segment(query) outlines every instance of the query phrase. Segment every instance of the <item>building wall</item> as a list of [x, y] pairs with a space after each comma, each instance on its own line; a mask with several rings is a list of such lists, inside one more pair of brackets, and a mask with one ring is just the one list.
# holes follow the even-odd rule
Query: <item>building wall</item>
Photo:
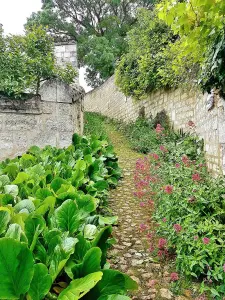
[[208, 110], [207, 100], [208, 96], [196, 91], [185, 91], [180, 89], [165, 91], [163, 90], [150, 94], [148, 98], [140, 101], [135, 101], [123, 95], [117, 88], [114, 83], [114, 77], [111, 77], [100, 87], [86, 94], [84, 100], [84, 107], [85, 111], [98, 112], [109, 117], [126, 122], [134, 121], [139, 115], [144, 113], [147, 118], [154, 117], [163, 110], [165, 110], [176, 130], [181, 129], [185, 131], [193, 131], [188, 124], [190, 120], [196, 125], [194, 130], [197, 135], [204, 139], [206, 156], [209, 169], [216, 174], [225, 174], [225, 100], [222, 99], [215, 95], [213, 108]]
[[35, 145], [42, 147], [49, 145], [60, 147], [65, 147], [71, 145], [72, 136], [74, 132], [82, 134], [83, 126], [83, 90], [78, 87], [71, 87], [61, 82], [53, 81], [47, 81], [41, 86], [40, 95], [36, 96], [29, 100], [10, 100], [6, 98], [0, 98], [0, 161], [9, 157], [11, 158], [21, 154], [27, 150], [30, 146]]

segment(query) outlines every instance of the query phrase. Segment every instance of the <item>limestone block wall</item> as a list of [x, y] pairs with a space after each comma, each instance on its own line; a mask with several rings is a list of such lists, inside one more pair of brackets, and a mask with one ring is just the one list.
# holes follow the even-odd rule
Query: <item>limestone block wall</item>
[[216, 174], [225, 174], [225, 101], [216, 95], [213, 108], [209, 111], [206, 105], [207, 94], [203, 95], [200, 91], [185, 91], [180, 89], [165, 91], [163, 90], [150, 94], [149, 97], [141, 101], [136, 101], [123, 95], [117, 88], [114, 83], [114, 77], [111, 77], [100, 87], [86, 94], [84, 100], [84, 107], [85, 111], [98, 112], [109, 117], [126, 122], [134, 121], [139, 115], [144, 113], [147, 118], [154, 117], [163, 110], [165, 110], [176, 130], [181, 129], [187, 132], [191, 130], [188, 124], [189, 120], [195, 122], [195, 133], [200, 137], [204, 139], [206, 156], [209, 169]]
[[60, 147], [65, 147], [71, 144], [72, 135], [75, 132], [82, 134], [83, 126], [83, 90], [79, 87], [71, 87], [61, 82], [53, 81], [47, 81], [41, 86], [40, 95], [36, 96], [29, 100], [10, 100], [6, 98], [0, 98], [0, 161], [9, 157], [11, 158], [21, 154], [27, 150], [30, 146], [35, 145], [42, 147], [49, 145]]

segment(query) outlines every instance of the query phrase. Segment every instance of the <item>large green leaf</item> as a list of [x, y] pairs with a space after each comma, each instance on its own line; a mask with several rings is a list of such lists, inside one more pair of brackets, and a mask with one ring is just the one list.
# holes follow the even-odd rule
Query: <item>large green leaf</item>
[[76, 203], [72, 200], [66, 200], [55, 212], [55, 217], [57, 225], [59, 229], [65, 232], [67, 231], [71, 234], [75, 233], [79, 227], [80, 222], [79, 219], [79, 212]]
[[91, 273], [93, 273], [101, 270], [101, 266], [100, 265], [101, 261], [101, 257], [102, 253], [100, 249], [101, 248], [95, 247], [90, 249], [89, 249], [87, 253], [85, 255], [82, 263], [76, 264], [70, 264], [69, 277], [72, 273], [73, 275], [73, 279], [75, 279], [83, 277]]
[[103, 228], [96, 237], [93, 241], [92, 244], [93, 247], [99, 247], [102, 251], [102, 255], [101, 266], [103, 267], [106, 262], [107, 248], [108, 250], [109, 245], [107, 243], [108, 238], [111, 236], [112, 232], [112, 227], [110, 226], [106, 226], [108, 227]]
[[0, 234], [1, 234], [5, 231], [10, 220], [10, 213], [7, 211], [0, 211]]
[[82, 262], [84, 257], [87, 252], [91, 247], [91, 243], [84, 238], [82, 234], [80, 234], [75, 237], [78, 239], [78, 242], [75, 247], [75, 251], [73, 255], [73, 259], [74, 258], [76, 262]]
[[23, 242], [28, 243], [28, 242], [27, 238], [22, 230], [21, 226], [18, 224], [11, 224], [8, 229], [5, 235], [5, 237], [11, 238], [16, 240], [19, 241]]
[[10, 180], [8, 176], [6, 175], [1, 175], [0, 178], [0, 187], [4, 186], [3, 187], [6, 185], [9, 185], [10, 184]]
[[51, 256], [51, 260], [49, 270], [49, 272], [52, 278], [52, 281], [55, 281], [56, 278], [61, 271], [62, 270], [72, 254], [74, 253], [75, 247], [75, 246], [78, 241], [76, 238], [66, 237], [64, 237], [61, 242], [61, 243], [56, 246], [52, 255]]
[[45, 228], [46, 225], [45, 222], [44, 218], [41, 216], [29, 216], [25, 221], [25, 232], [28, 239], [28, 244], [32, 252], [35, 247], [38, 237]]
[[48, 273], [48, 271], [47, 267], [43, 264], [39, 263], [34, 266], [34, 274], [33, 278], [31, 282], [30, 288], [28, 292], [28, 300], [42, 300], [49, 291], [51, 287], [52, 283], [52, 281], [51, 277]]
[[86, 294], [101, 280], [102, 276], [102, 272], [98, 272], [87, 275], [86, 277], [72, 281], [68, 287], [59, 295], [58, 300], [77, 300], [81, 298]]
[[2, 238], [0, 241], [0, 299], [18, 299], [22, 295], [26, 294], [29, 288], [33, 275], [34, 269], [34, 265], [32, 253], [25, 244], [19, 242], [13, 239], [7, 238]]
[[18, 173], [16, 178], [13, 182], [13, 184], [20, 184], [28, 180], [29, 176], [28, 174], [24, 172], [19, 172], [21, 173]]
[[103, 216], [99, 216], [99, 225], [104, 225], [102, 226], [106, 225], [110, 225], [117, 224], [118, 220], [118, 217], [116, 216], [108, 217], [110, 216], [105, 217]]
[[103, 270], [103, 275], [102, 279], [88, 295], [87, 299], [89, 300], [93, 299], [97, 299], [101, 296], [105, 296], [114, 294], [118, 294], [118, 295], [126, 293], [129, 290], [136, 290], [138, 287], [137, 283], [133, 280], [127, 275], [115, 270], [109, 270], [111, 269], [107, 270]]

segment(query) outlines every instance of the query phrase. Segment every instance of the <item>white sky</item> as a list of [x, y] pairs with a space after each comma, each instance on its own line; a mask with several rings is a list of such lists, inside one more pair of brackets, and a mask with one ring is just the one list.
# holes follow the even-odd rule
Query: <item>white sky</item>
[[[23, 26], [26, 22], [27, 18], [32, 14], [30, 13], [40, 10], [42, 5], [41, 0], [0, 0], [0, 22], [3, 26], [4, 32], [6, 34], [23, 34], [23, 30], [24, 30]], [[83, 69], [81, 70], [80, 71], [80, 84], [84, 87], [87, 92], [91, 88], [87, 86], [84, 79], [84, 69]]]

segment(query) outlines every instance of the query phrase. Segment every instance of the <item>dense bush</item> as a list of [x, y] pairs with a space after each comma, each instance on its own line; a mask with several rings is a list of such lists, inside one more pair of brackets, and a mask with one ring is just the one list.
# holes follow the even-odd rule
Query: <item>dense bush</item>
[[129, 50], [127, 54], [123, 55], [116, 69], [116, 83], [125, 95], [138, 99], [145, 96], [150, 92], [162, 88], [168, 88], [177, 84], [176, 79], [171, 68], [171, 60], [169, 51], [166, 51], [170, 43], [174, 38], [173, 33], [166, 24], [158, 19], [154, 12], [143, 9], [139, 11], [136, 25], [128, 34], [127, 41], [128, 39]]
[[0, 33], [0, 43], [1, 47], [0, 56], [0, 92], [10, 97], [19, 98], [26, 92], [33, 93], [38, 93], [41, 82], [47, 79], [58, 78], [68, 83], [72, 83], [74, 80], [77, 73], [69, 64], [64, 68], [56, 66], [54, 55], [54, 44], [52, 38], [47, 34], [45, 29], [41, 27], [32, 27], [26, 31], [26, 36], [8, 36], [4, 37], [2, 33]]
[[20, 157], [11, 160], [9, 159], [0, 163], [0, 277], [1, 284], [0, 293], [0, 299], [30, 299], [34, 300], [47, 299], [97, 299], [102, 300], [117, 299], [126, 300], [131, 298], [125, 296], [127, 290], [138, 288], [136, 283], [126, 275], [111, 269], [106, 260], [107, 249], [113, 242], [111, 235], [112, 230], [111, 225], [117, 221], [116, 217], [107, 215], [103, 216], [101, 212], [105, 205], [105, 201], [110, 186], [115, 186], [121, 175], [113, 149], [105, 139], [93, 137], [88, 138], [73, 134], [73, 144], [66, 149], [59, 149], [48, 146], [42, 150], [37, 147], [32, 147]]
[[[145, 208], [145, 200], [150, 198], [149, 203], [154, 207], [153, 214], [153, 220], [156, 222], [155, 231], [149, 232], [149, 236], [158, 236], [158, 247], [154, 249], [150, 239], [150, 251], [158, 255], [159, 259], [165, 259], [175, 255], [176, 259], [177, 270], [180, 274], [184, 274], [188, 278], [194, 278], [201, 282], [201, 292], [205, 292], [209, 293], [211, 298], [222, 299], [225, 294], [225, 242], [224, 237], [225, 213], [224, 209], [225, 183], [223, 178], [219, 178], [215, 179], [208, 173], [204, 159], [204, 155], [202, 151], [202, 141], [197, 139], [191, 135], [183, 135], [176, 133], [167, 131], [159, 124], [154, 128], [150, 129], [150, 127], [147, 123], [146, 127], [149, 131], [149, 146], [151, 143], [151, 152], [147, 158], [138, 160], [134, 177], [135, 184], [137, 189], [135, 194], [139, 199], [143, 198], [141, 205]], [[179, 274], [176, 275], [175, 285], [179, 285]], [[140, 131], [140, 140], [147, 140], [144, 136], [143, 139]], [[138, 122], [135, 126], [138, 132]], [[190, 121], [190, 126], [195, 126]]]

